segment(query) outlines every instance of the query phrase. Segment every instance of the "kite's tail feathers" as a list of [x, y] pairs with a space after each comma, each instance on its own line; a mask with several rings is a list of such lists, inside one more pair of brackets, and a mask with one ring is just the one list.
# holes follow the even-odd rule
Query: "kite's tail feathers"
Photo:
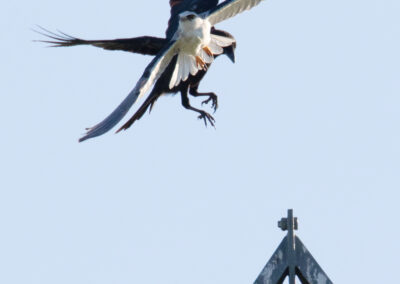
[[235, 38], [229, 33], [225, 31], [216, 29], [213, 27], [212, 26], [211, 32], [211, 36], [217, 35], [218, 36], [231, 39], [232, 43], [233, 44], [223, 47], [223, 54], [225, 54], [234, 64], [235, 62], [235, 55], [236, 43], [237, 45]]
[[169, 85], [169, 89], [173, 89], [176, 85], [177, 87], [181, 81], [186, 81], [190, 74], [195, 75], [198, 71], [200, 67], [198, 66], [196, 62], [196, 58], [189, 54], [181, 53], [177, 55], [177, 60]]
[[211, 41], [209, 45], [209, 47], [214, 55], [218, 55], [223, 53], [224, 49], [222, 48], [229, 46], [231, 46], [236, 42], [235, 39], [230, 37], [213, 34], [211, 34]]

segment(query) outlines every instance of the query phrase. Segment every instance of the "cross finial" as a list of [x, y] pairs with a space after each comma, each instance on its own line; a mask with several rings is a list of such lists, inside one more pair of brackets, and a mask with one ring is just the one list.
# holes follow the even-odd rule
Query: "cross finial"
[[278, 222], [278, 227], [281, 228], [282, 231], [286, 231], [289, 230], [290, 226], [290, 224], [293, 224], [293, 230], [298, 230], [298, 224], [297, 217], [293, 217], [293, 209], [289, 209], [288, 212], [288, 216], [287, 218], [283, 218], [279, 221]]

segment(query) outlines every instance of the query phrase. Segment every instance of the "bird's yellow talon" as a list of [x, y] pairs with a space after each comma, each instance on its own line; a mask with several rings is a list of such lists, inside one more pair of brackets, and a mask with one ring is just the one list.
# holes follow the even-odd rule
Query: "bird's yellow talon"
[[201, 69], [205, 69], [206, 68], [206, 64], [202, 59], [201, 57], [197, 56], [196, 57], [196, 62], [197, 66]]
[[203, 50], [211, 57], [213, 57], [213, 53], [212, 52], [208, 46], [204, 46], [206, 47], [203, 47]]

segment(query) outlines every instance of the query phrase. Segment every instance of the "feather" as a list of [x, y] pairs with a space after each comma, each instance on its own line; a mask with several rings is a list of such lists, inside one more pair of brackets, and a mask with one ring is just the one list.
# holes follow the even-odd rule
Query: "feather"
[[179, 55], [176, 56], [178, 56], [177, 61], [175, 65], [174, 71], [173, 71], [169, 85], [169, 89], [172, 89], [175, 85], [177, 80], [179, 65]]
[[[178, 54], [178, 59], [173, 72], [169, 85], [169, 89], [176, 87], [174, 86], [178, 86], [181, 81], [186, 81], [189, 76], [189, 74], [194, 75], [192, 76], [196, 75], [199, 69], [196, 63], [195, 57], [189, 54], [182, 53]], [[203, 59], [203, 55], [208, 57], [208, 60], [210, 60], [210, 55], [209, 57], [201, 48], [200, 54]], [[211, 57], [211, 61], [210, 64], [212, 62], [212, 58]]]
[[194, 76], [196, 73], [197, 75], [198, 70], [195, 58], [191, 55], [189, 56], [190, 58], [190, 74]]
[[182, 54], [179, 54], [178, 57], [179, 64], [178, 69], [177, 78], [175, 83], [174, 86], [177, 86], [181, 80], [182, 78], [182, 73], [183, 63], [184, 65]]
[[54, 33], [40, 26], [37, 27], [41, 30], [33, 30], [36, 32], [47, 37], [50, 40], [38, 40], [41, 42], [52, 44], [51, 47], [63, 47], [83, 45], [90, 45], [108, 50], [120, 50], [148, 55], [156, 55], [168, 42], [166, 39], [148, 36], [144, 36], [132, 38], [127, 38], [108, 40], [85, 40], [71, 36], [62, 32]]
[[240, 13], [250, 9], [254, 7], [264, 0], [228, 0], [223, 2], [214, 8], [209, 11], [202, 13], [201, 16], [209, 21], [212, 27], [218, 23], [228, 19]]
[[148, 90], [164, 71], [172, 59], [176, 52], [175, 48], [176, 44], [176, 41], [171, 41], [150, 63], [146, 68], [143, 74], [132, 91], [128, 95], [114, 111], [100, 123], [88, 129], [86, 135], [79, 139], [79, 142], [101, 135], [107, 132], [117, 124], [126, 114], [134, 103]]
[[200, 56], [203, 60], [206, 63], [210, 64], [212, 63], [214, 58], [206, 53], [203, 49], [200, 49]]
[[231, 45], [236, 41], [232, 38], [227, 37], [211, 34], [211, 42], [215, 43], [219, 46], [222, 47], [226, 47]]
[[182, 70], [183, 77], [182, 75], [182, 81], [186, 81], [189, 75], [190, 69], [190, 57], [188, 55], [184, 54], [183, 55], [183, 62], [184, 62]]
[[215, 41], [211, 40], [211, 41], [208, 46], [214, 55], [218, 55], [223, 53], [223, 48], [218, 45]]

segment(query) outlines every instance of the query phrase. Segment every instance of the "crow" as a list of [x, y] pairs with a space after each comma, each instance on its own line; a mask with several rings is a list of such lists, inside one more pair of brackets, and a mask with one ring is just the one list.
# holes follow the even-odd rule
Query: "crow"
[[[220, 4], [214, 0], [207, 1], [189, 0], [170, 0], [171, 14], [166, 33], [166, 42], [145, 69], [135, 86], [115, 110], [102, 121], [94, 126], [87, 129], [87, 133], [78, 141], [82, 141], [99, 136], [107, 132], [122, 120], [134, 103], [154, 85], [156, 91], [156, 84], [160, 82], [159, 89], [166, 89], [167, 84], [170, 91], [179, 86], [182, 82], [186, 82], [190, 76], [196, 76], [200, 71], [200, 81], [202, 77], [201, 71], [206, 72], [216, 56], [225, 52], [224, 48], [229, 47], [235, 48], [235, 41], [231, 35], [220, 35], [212, 33], [214, 25], [252, 8], [261, 3], [264, 0], [226, 0]], [[203, 119], [207, 126], [207, 121], [214, 126], [214, 118], [206, 112], [190, 106], [187, 91], [191, 86], [187, 83], [187, 88], [181, 94], [183, 106], [199, 113], [199, 118]], [[160, 90], [150, 94], [143, 106], [144, 111], [153, 105], [156, 100], [160, 95]], [[144, 112], [139, 108], [139, 113], [130, 120], [117, 131], [128, 128], [136, 120], [142, 116]], [[215, 109], [217, 105], [215, 94], [206, 94], [210, 98], [204, 102], [212, 100]], [[53, 43], [57, 45], [57, 35], [51, 33], [49, 37], [54, 39]], [[64, 41], [68, 43], [68, 35], [62, 34], [66, 37]], [[206, 9], [202, 12], [196, 12], [197, 9]], [[62, 36], [58, 41], [62, 45]], [[152, 37], [145, 37], [148, 41]], [[69, 38], [73, 42], [75, 38]]]
[[[168, 42], [173, 35], [172, 31], [178, 26], [178, 15], [184, 11], [192, 11], [197, 13], [201, 13], [215, 7], [219, 1], [183, 0], [170, 0], [171, 14], [166, 32], [166, 38], [155, 37], [151, 36], [145, 36], [107, 40], [85, 40], [80, 38], [74, 37], [62, 32], [54, 33], [42, 27], [37, 32], [49, 38], [49, 40], [39, 40], [42, 42], [48, 43], [55, 47], [65, 47], [83, 45], [89, 45], [113, 51], [123, 51], [152, 56], [157, 55]], [[134, 114], [117, 132], [128, 129], [135, 121], [140, 119], [148, 110], [151, 111], [158, 98], [165, 94], [173, 94], [180, 93], [182, 105], [187, 109], [192, 110], [199, 113], [199, 119], [203, 119], [206, 126], [208, 121], [213, 127], [215, 120], [212, 115], [203, 110], [198, 109], [191, 106], [188, 95], [189, 94], [195, 97], [209, 97], [201, 103], [206, 104], [210, 103], [215, 113], [218, 107], [218, 100], [217, 95], [213, 92], [198, 92], [199, 85], [210, 67], [212, 63], [207, 63], [205, 68], [201, 70], [195, 75], [189, 75], [187, 81], [180, 81], [179, 84], [170, 88], [169, 85], [177, 59], [176, 55], [170, 63], [165, 71], [156, 82], [150, 94]], [[232, 39], [232, 44], [223, 47], [223, 53], [234, 63], [235, 61], [235, 54], [236, 42], [233, 36], [225, 31], [216, 29], [212, 26], [211, 33], [215, 35]], [[215, 54], [215, 58], [219, 56]]]

